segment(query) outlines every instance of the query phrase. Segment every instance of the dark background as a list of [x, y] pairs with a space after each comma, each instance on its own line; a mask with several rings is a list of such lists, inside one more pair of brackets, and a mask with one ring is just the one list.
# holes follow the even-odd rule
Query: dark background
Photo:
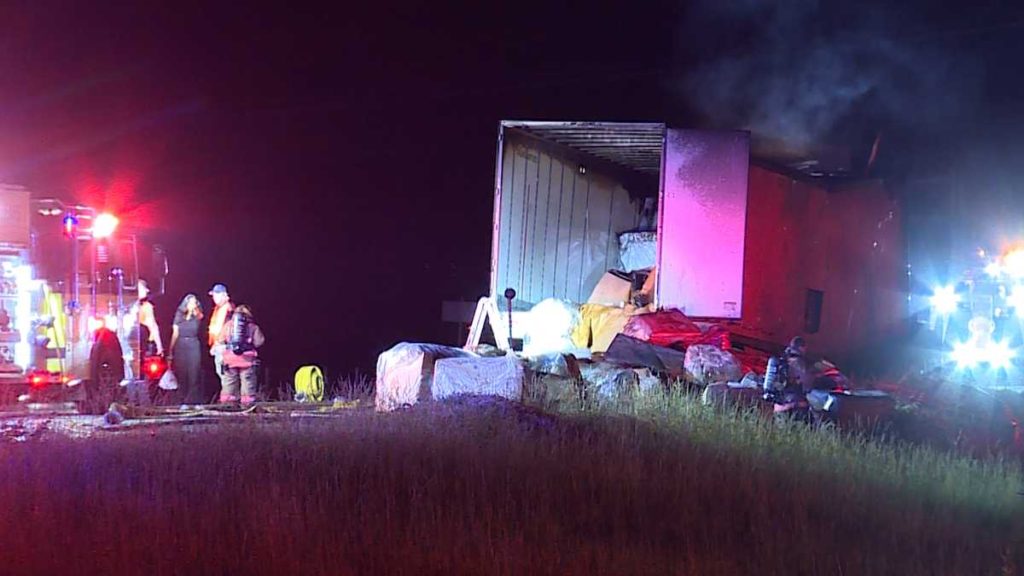
[[[0, 19], [0, 180], [114, 211], [168, 245], [172, 271], [166, 295], [155, 300], [164, 326], [184, 292], [197, 292], [209, 310], [208, 290], [215, 281], [227, 284], [235, 301], [250, 303], [269, 338], [265, 355], [274, 381], [288, 380], [298, 364], [320, 363], [334, 376], [358, 370], [371, 373], [377, 353], [402, 340], [452, 342], [453, 328], [440, 323], [440, 301], [478, 298], [487, 290], [496, 135], [500, 119], [663, 121], [679, 126], [750, 129], [764, 146], [806, 150], [821, 142], [849, 146], [855, 164], [863, 165], [873, 140], [883, 135], [873, 176], [887, 177], [913, 210], [926, 192], [972, 181], [979, 214], [949, 222], [971, 240], [997, 229], [996, 241], [1020, 234], [1020, 137], [1024, 83], [1019, 78], [1024, 12], [1007, 2], [944, 7], [930, 3], [845, 3], [839, 8], [802, 0], [779, 7], [766, 1], [744, 0], [723, 8], [708, 2], [572, 3], [366, 3], [328, 8], [294, 5], [64, 3], [36, 2], [4, 5]], [[931, 226], [949, 216], [931, 214]]]

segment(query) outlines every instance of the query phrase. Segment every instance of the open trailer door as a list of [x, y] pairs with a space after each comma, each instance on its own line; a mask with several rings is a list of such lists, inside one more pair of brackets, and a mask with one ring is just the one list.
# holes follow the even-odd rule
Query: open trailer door
[[742, 308], [743, 269], [749, 160], [749, 136], [748, 132], [667, 129], [663, 155], [659, 201], [656, 306], [676, 308], [693, 317], [739, 319]]

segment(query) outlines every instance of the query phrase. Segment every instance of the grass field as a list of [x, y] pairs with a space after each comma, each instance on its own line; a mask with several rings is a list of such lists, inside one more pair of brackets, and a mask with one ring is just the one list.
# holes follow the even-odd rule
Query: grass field
[[555, 414], [498, 400], [466, 398], [390, 414], [353, 410], [335, 418], [298, 418], [284, 422], [245, 421], [212, 429], [163, 428], [75, 441], [59, 439], [0, 446], [0, 564], [6, 574], [1021, 574], [1024, 561], [1024, 479], [1018, 463], [970, 460], [921, 448], [895, 445], [705, 408], [684, 394], [655, 394], [630, 403]]

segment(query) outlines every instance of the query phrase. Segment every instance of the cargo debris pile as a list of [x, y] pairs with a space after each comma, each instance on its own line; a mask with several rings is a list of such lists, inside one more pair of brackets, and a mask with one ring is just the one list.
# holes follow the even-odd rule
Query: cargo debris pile
[[[488, 295], [478, 302], [464, 347], [404, 342], [378, 356], [375, 408], [385, 411], [458, 394], [495, 394], [516, 400], [541, 398], [550, 403], [626, 398], [631, 391], [679, 385], [700, 391], [707, 404], [751, 405], [768, 412], [855, 423], [901, 418], [912, 399], [902, 385], [869, 391], [853, 384], [831, 363], [814, 355], [848, 360], [883, 350], [879, 342], [906, 342], [909, 281], [901, 207], [883, 181], [817, 170], [808, 172], [752, 155], [748, 132], [680, 129], [661, 123], [639, 123], [505, 120], [499, 123]], [[943, 412], [950, 400], [938, 397], [919, 413]], [[482, 345], [488, 325], [495, 346]]]
[[[700, 389], [705, 403], [758, 406], [770, 413], [802, 410], [837, 422], [866, 417], [874, 421], [887, 417], [895, 405], [890, 394], [875, 390], [856, 390], [834, 365], [824, 360], [810, 363], [806, 369], [812, 375], [803, 389], [795, 374], [777, 389], [798, 392], [794, 397], [772, 398], [764, 376], [772, 351], [737, 343], [727, 324], [692, 320], [677, 309], [655, 309], [651, 300], [657, 270], [652, 267], [630, 272], [609, 270], [597, 284], [587, 302], [580, 305], [551, 297], [512, 317], [523, 323], [521, 352], [511, 347], [515, 339], [497, 338], [505, 348], [471, 342], [462, 348], [425, 343], [403, 342], [380, 354], [377, 364], [375, 408], [383, 413], [429, 400], [439, 400], [462, 394], [498, 396], [519, 401], [527, 397], [555, 403], [579, 401], [583, 397], [601, 400], [622, 399], [634, 392], [677, 385]], [[507, 330], [508, 311], [491, 327], [495, 332]]]

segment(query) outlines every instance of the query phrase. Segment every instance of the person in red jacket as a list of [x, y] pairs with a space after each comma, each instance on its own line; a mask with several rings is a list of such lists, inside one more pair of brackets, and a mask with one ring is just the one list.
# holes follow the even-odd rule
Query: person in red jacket
[[240, 402], [245, 405], [255, 403], [258, 386], [257, 372], [259, 359], [257, 349], [263, 345], [265, 338], [260, 328], [256, 323], [249, 307], [245, 305], [239, 305], [227, 317], [217, 339], [225, 344], [222, 356], [222, 387], [219, 400], [223, 403]]

